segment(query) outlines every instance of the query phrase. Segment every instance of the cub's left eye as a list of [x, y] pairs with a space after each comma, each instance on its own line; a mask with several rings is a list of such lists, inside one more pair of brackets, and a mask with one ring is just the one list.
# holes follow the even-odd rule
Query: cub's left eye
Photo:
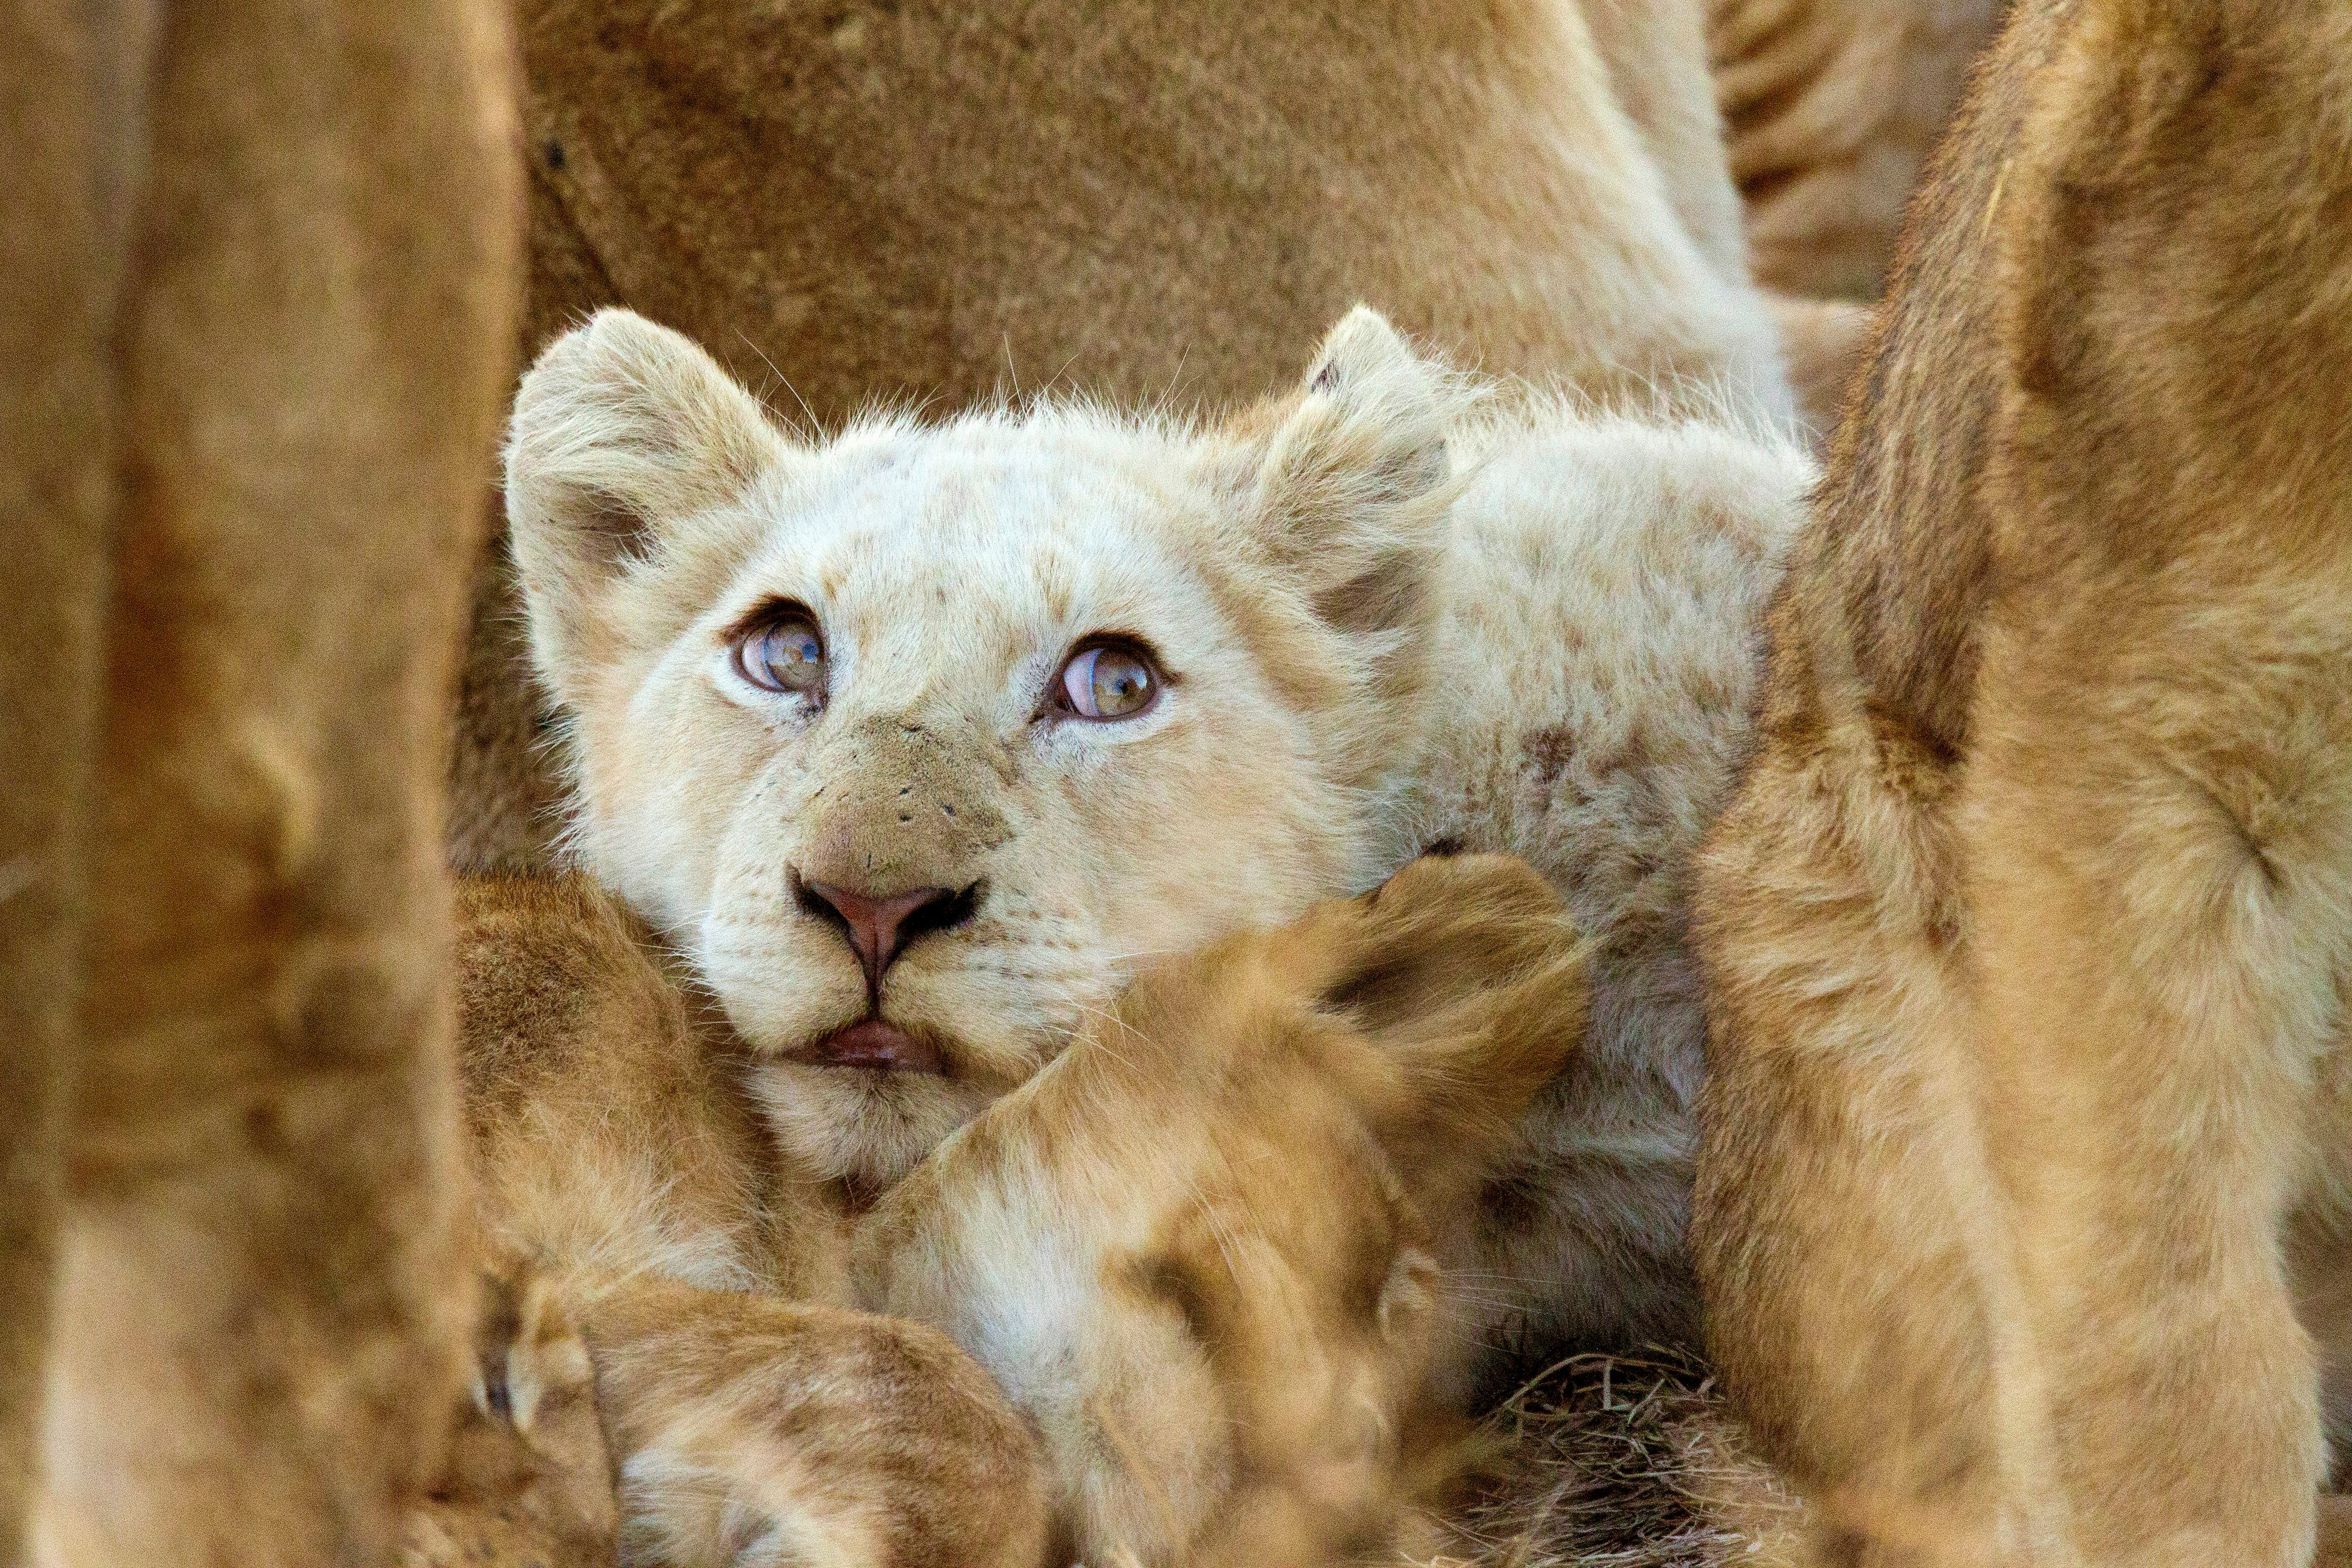
[[1090, 721], [1108, 721], [1136, 718], [1154, 706], [1163, 680], [1147, 648], [1126, 639], [1111, 639], [1082, 647], [1066, 660], [1055, 682], [1055, 703], [1062, 711]]
[[821, 697], [825, 682], [825, 653], [823, 640], [811, 615], [793, 606], [740, 634], [734, 642], [732, 656], [736, 670], [752, 684], [769, 691]]

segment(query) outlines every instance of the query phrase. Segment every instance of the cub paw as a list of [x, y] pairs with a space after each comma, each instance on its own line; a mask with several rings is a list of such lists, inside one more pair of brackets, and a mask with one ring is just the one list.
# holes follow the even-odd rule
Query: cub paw
[[984, 1371], [939, 1331], [902, 1320], [773, 1300], [641, 1285], [598, 1306], [588, 1321], [623, 1462], [624, 1561], [690, 1568], [1039, 1568], [1050, 1552], [1048, 1487], [1034, 1434]]
[[513, 1264], [484, 1271], [475, 1342], [475, 1375], [456, 1421], [444, 1471], [426, 1499], [406, 1520], [398, 1563], [404, 1568], [605, 1568], [615, 1560], [619, 1519], [616, 1478], [597, 1407], [593, 1368], [587, 1344], [557, 1301], [549, 1280], [527, 1265]]

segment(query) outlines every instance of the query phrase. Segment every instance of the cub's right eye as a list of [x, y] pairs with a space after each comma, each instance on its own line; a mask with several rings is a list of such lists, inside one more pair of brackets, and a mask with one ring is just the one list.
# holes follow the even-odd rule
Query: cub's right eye
[[735, 671], [749, 682], [763, 690], [816, 698], [824, 694], [826, 670], [824, 643], [812, 616], [796, 607], [750, 626], [737, 636], [731, 650]]

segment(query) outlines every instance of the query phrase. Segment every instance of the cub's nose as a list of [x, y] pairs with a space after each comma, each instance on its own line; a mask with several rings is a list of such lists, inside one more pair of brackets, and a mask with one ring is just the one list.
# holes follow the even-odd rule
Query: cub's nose
[[837, 925], [859, 957], [871, 995], [877, 997], [882, 975], [904, 949], [920, 935], [961, 926], [974, 917], [982, 893], [982, 883], [976, 882], [960, 890], [933, 887], [887, 894], [806, 880], [793, 874], [793, 893], [805, 911]]

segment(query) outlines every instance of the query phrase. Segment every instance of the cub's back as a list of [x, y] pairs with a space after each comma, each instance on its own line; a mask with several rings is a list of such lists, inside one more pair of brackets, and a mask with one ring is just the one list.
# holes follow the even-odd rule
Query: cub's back
[[1695, 1297], [1681, 1247], [1694, 1142], [1690, 1110], [1701, 1075], [1704, 1032], [1696, 972], [1686, 941], [1687, 864], [1747, 750], [1762, 615], [1801, 517], [1811, 462], [1786, 438], [1738, 425], [1599, 416], [1539, 403], [1465, 432], [1455, 451], [1472, 475], [1454, 512], [1419, 761], [1400, 820], [1412, 846], [1443, 840], [1525, 858], [1559, 889], [1578, 927], [1593, 938], [1593, 1005], [1582, 1047], [1527, 1114], [1524, 1155], [1491, 1184], [1465, 1254], [1448, 1260], [1476, 1274], [1494, 1302], [1483, 1328], [1491, 1340], [1538, 1353], [1555, 1345], [1685, 1337], [1695, 1327]]

